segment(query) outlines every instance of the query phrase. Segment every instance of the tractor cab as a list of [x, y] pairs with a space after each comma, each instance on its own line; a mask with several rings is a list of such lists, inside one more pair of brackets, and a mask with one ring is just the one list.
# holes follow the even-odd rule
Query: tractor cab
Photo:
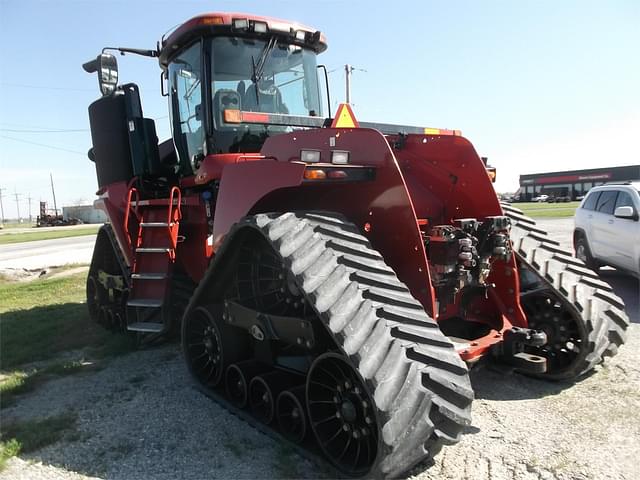
[[297, 24], [268, 18], [229, 13], [214, 13], [194, 17], [161, 41], [159, 56], [165, 82], [168, 87], [173, 137], [179, 160], [179, 170], [182, 177], [195, 174], [204, 159], [211, 155], [259, 152], [267, 137], [305, 127], [322, 125], [322, 106], [318, 77], [316, 55], [326, 49], [325, 39], [320, 32]]

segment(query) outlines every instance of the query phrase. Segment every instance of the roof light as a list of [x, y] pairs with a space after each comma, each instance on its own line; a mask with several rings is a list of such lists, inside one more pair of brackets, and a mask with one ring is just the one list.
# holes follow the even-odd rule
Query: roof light
[[326, 178], [326, 174], [324, 170], [316, 169], [312, 169], [314, 170], [305, 170], [304, 174], [304, 178], [308, 180], [321, 180]]
[[248, 19], [244, 18], [246, 19], [233, 19], [233, 28], [237, 30], [247, 29], [249, 25]]
[[296, 30], [295, 36], [296, 40], [304, 42], [303, 41], [305, 40], [306, 32], [302, 30], [298, 30], [297, 32]]
[[300, 154], [300, 157], [303, 162], [310, 163], [316, 163], [320, 162], [320, 151], [314, 150], [302, 150]]
[[224, 24], [224, 18], [219, 16], [214, 16], [212, 17], [205, 17], [201, 20], [201, 24], [206, 25], [219, 25]]
[[349, 163], [349, 152], [347, 151], [337, 151], [337, 150], [331, 152], [331, 162], [334, 164], [345, 164]]
[[267, 23], [263, 22], [256, 22], [258, 21], [254, 22], [254, 31], [257, 33], [266, 33], [267, 31]]

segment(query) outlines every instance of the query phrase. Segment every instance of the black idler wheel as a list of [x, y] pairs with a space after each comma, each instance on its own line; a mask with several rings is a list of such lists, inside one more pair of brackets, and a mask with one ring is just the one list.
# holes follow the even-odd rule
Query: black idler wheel
[[277, 421], [281, 432], [287, 439], [298, 444], [303, 442], [307, 434], [307, 418], [305, 404], [305, 385], [301, 385], [290, 390], [286, 390], [281, 392], [277, 399], [276, 406], [276, 411]]
[[359, 374], [343, 356], [333, 353], [326, 353], [316, 359], [308, 372], [306, 388], [307, 407], [311, 428], [321, 448], [331, 463], [341, 471], [350, 476], [362, 475], [370, 470], [377, 456], [378, 440], [378, 428], [373, 399]]
[[247, 361], [229, 365], [226, 372], [225, 379], [225, 384], [227, 396], [231, 403], [238, 408], [245, 408], [249, 402], [249, 386], [253, 378], [268, 371], [271, 367], [265, 364], [255, 360], [247, 360]]
[[203, 385], [209, 388], [215, 388], [221, 383], [227, 365], [249, 357], [251, 353], [249, 341], [249, 337], [242, 330], [228, 325], [222, 319], [222, 308], [217, 306], [197, 307], [186, 317], [183, 323], [182, 334], [183, 349], [188, 368], [194, 377]]
[[301, 376], [278, 370], [264, 374], [254, 377], [249, 384], [249, 404], [252, 412], [256, 418], [266, 424], [270, 424], [275, 417], [276, 401], [280, 392], [295, 385], [300, 384], [303, 380]]
[[544, 331], [547, 336], [547, 344], [537, 352], [546, 357], [548, 362], [547, 375], [552, 376], [563, 372], [575, 364], [579, 356], [586, 354], [586, 332], [573, 309], [568, 307], [563, 301], [556, 299], [553, 293], [548, 291], [524, 293], [521, 298], [521, 303], [528, 319], [530, 328]]

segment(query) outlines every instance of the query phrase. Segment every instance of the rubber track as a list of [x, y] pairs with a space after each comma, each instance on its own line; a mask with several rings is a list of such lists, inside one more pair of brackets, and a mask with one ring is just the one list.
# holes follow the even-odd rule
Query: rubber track
[[532, 267], [535, 271], [576, 309], [583, 321], [587, 334], [588, 351], [578, 358], [578, 362], [564, 374], [557, 377], [559, 379], [576, 377], [590, 370], [605, 358], [615, 355], [626, 339], [626, 331], [629, 325], [629, 319], [625, 312], [622, 300], [614, 294], [611, 287], [600, 279], [597, 273], [587, 268], [585, 264], [567, 251], [559, 247], [559, 243], [549, 238], [547, 233], [537, 227], [534, 220], [523, 215], [522, 211], [508, 204], [502, 204], [503, 212], [512, 220], [511, 235], [514, 250], [519, 259]]
[[470, 424], [471, 404], [474, 396], [466, 367], [451, 343], [378, 253], [354, 226], [338, 215], [321, 213], [286, 213], [274, 215], [262, 214], [244, 219], [236, 228], [249, 226], [258, 229], [280, 254], [284, 263], [294, 275], [300, 287], [341, 350], [348, 357], [365, 381], [376, 403], [379, 427], [381, 431], [377, 458], [368, 476], [397, 477], [418, 463], [431, 458], [445, 445], [457, 442], [465, 426]]

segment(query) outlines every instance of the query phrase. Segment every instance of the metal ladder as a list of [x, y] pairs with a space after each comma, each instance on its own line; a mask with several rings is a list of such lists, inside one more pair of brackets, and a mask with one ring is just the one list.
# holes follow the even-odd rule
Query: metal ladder
[[[139, 199], [138, 190], [132, 187], [128, 192], [124, 223], [124, 231], [130, 247], [134, 253], [134, 263], [132, 267], [131, 284], [127, 305], [127, 330], [146, 333], [165, 333], [169, 327], [168, 313], [165, 303], [169, 300], [172, 272], [175, 261], [181, 211], [181, 190], [175, 186], [170, 189], [169, 198], [157, 199]], [[137, 223], [137, 236], [132, 240], [130, 224], [134, 218]]]

